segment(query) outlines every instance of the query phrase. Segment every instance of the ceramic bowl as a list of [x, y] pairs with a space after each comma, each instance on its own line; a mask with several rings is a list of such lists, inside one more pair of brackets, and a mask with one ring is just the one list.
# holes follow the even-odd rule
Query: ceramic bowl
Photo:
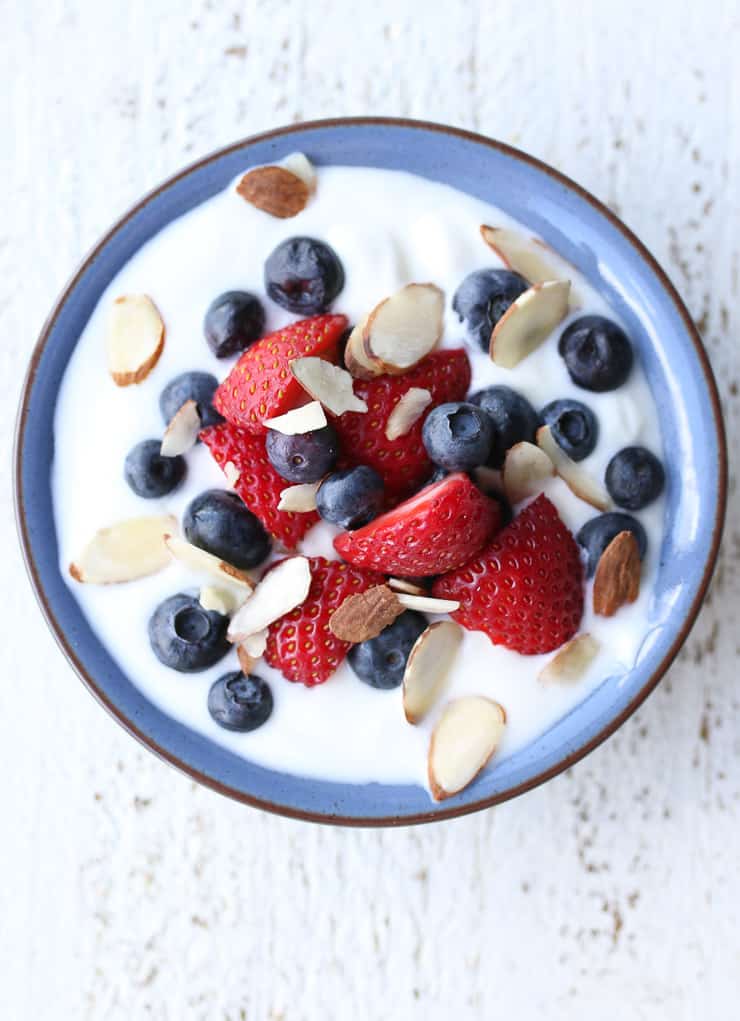
[[[16, 443], [16, 502], [20, 536], [32, 583], [46, 618], [63, 651], [87, 687], [134, 737], [196, 780], [240, 801], [284, 814], [319, 821], [366, 825], [433, 821], [484, 808], [524, 792], [572, 765], [617, 729], [656, 686], [686, 638], [700, 608], [713, 569], [722, 527], [726, 484], [726, 456], [720, 408], [711, 369], [693, 322], [669, 279], [640, 241], [606, 208], [576, 184], [537, 160], [493, 140], [440, 125], [382, 119], [344, 119], [291, 126], [244, 140], [191, 165], [146, 196], [112, 228], [87, 257], [58, 300], [36, 346], [22, 396]], [[579, 268], [624, 321], [638, 351], [659, 409], [668, 480], [665, 534], [656, 585], [657, 617], [669, 606], [668, 623], [652, 631], [633, 670], [625, 677], [608, 679], [571, 712], [530, 745], [495, 764], [464, 792], [438, 806], [432, 803], [427, 792], [415, 786], [359, 785], [311, 780], [258, 767], [193, 732], [152, 705], [117, 666], [93, 633], [60, 573], [49, 474], [54, 451], [53, 418], [60, 381], [75, 344], [105, 287], [128, 259], [170, 221], [222, 190], [246, 165], [272, 162], [295, 150], [304, 151], [315, 164], [347, 164], [406, 170], [453, 186], [496, 205], [531, 228]]]

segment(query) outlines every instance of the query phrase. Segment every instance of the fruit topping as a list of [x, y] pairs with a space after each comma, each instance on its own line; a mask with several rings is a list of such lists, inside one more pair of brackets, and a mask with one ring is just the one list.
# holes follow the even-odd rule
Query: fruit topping
[[630, 342], [623, 330], [613, 321], [598, 315], [582, 316], [568, 325], [560, 338], [558, 348], [571, 378], [576, 385], [588, 390], [598, 392], [614, 390], [625, 382], [632, 368], [633, 354]]
[[227, 291], [215, 298], [209, 306], [204, 317], [203, 328], [207, 344], [214, 355], [218, 358], [228, 358], [239, 354], [260, 338], [266, 321], [264, 308], [258, 297], [247, 291]]
[[270, 298], [283, 308], [296, 315], [315, 315], [325, 312], [342, 290], [345, 280], [342, 264], [333, 249], [327, 243], [308, 237], [293, 237], [283, 241], [272, 252], [265, 263], [264, 280], [266, 291]]
[[569, 457], [555, 440], [550, 426], [545, 425], [538, 430], [536, 438], [538, 445], [551, 460], [559, 477], [563, 480], [571, 491], [579, 498], [600, 510], [607, 510], [611, 504], [608, 495], [601, 485], [590, 476]]
[[630, 515], [619, 512], [609, 512], [593, 518], [584, 524], [576, 536], [577, 541], [586, 553], [586, 577], [592, 577], [602, 555], [611, 542], [620, 532], [630, 531], [636, 539], [640, 559], [644, 559], [647, 548], [647, 536], [644, 528], [640, 522]]
[[299, 484], [289, 487], [281, 491], [277, 510], [297, 513], [306, 513], [316, 511], [317, 507], [316, 495], [320, 483]]
[[596, 417], [590, 408], [582, 403], [571, 399], [560, 399], [549, 403], [539, 412], [542, 423], [549, 426], [553, 439], [569, 458], [574, 461], [581, 461], [593, 451], [596, 445], [599, 431]]
[[527, 280], [518, 273], [500, 269], [485, 269], [472, 272], [463, 281], [454, 295], [452, 305], [461, 320], [466, 322], [468, 332], [483, 350], [489, 351], [492, 333], [497, 324], [516, 299], [526, 292], [529, 286]]
[[610, 543], [599, 560], [594, 577], [593, 604], [594, 612], [602, 616], [612, 617], [624, 604], [635, 602], [639, 594], [640, 584], [641, 564], [637, 540], [631, 530], [619, 533]]
[[334, 612], [329, 624], [332, 634], [339, 638], [352, 643], [364, 642], [377, 636], [395, 620], [404, 611], [395, 593], [385, 584], [371, 587], [363, 592], [349, 596]]
[[316, 494], [316, 503], [318, 512], [323, 519], [344, 529], [357, 529], [367, 524], [380, 514], [384, 505], [384, 493], [383, 480], [375, 470], [364, 465], [359, 465], [354, 468], [340, 470], [329, 475], [323, 480]]
[[130, 581], [155, 573], [167, 566], [170, 559], [164, 541], [165, 534], [173, 532], [177, 527], [177, 521], [171, 516], [163, 515], [130, 519], [99, 530], [74, 562], [69, 565], [69, 573], [78, 583], [109, 584]]
[[196, 599], [189, 595], [179, 593], [168, 598], [157, 607], [150, 619], [148, 627], [150, 644], [155, 655], [164, 665], [180, 672], [197, 672], [211, 667], [227, 653], [230, 647], [226, 637], [228, 618], [219, 612], [205, 610]]
[[327, 424], [320, 428], [304, 433], [290, 434], [269, 430], [266, 439], [266, 453], [271, 464], [282, 478], [292, 483], [312, 483], [318, 481], [331, 471], [337, 459], [339, 448], [336, 432], [331, 425]]
[[428, 455], [434, 463], [450, 471], [465, 471], [486, 463], [489, 456], [494, 437], [493, 423], [485, 411], [476, 405], [463, 402], [449, 402], [433, 408], [426, 417], [422, 431], [422, 439]]
[[490, 355], [495, 364], [505, 368], [513, 368], [540, 346], [567, 314], [570, 288], [569, 281], [547, 281], [534, 285], [516, 299], [497, 323], [490, 339]]
[[254, 168], [246, 173], [238, 183], [236, 190], [245, 200], [257, 208], [277, 218], [292, 218], [304, 209], [309, 199], [309, 188], [302, 178], [284, 166], [268, 165]]
[[240, 671], [234, 671], [226, 674], [216, 680], [210, 689], [207, 704], [210, 715], [218, 725], [230, 731], [247, 732], [255, 730], [267, 722], [273, 710], [273, 696], [269, 685], [262, 679], [251, 674], [246, 675]]
[[198, 414], [203, 428], [221, 423], [223, 419], [214, 407], [212, 402], [218, 385], [216, 377], [207, 372], [191, 371], [182, 373], [172, 379], [163, 389], [159, 398], [160, 411], [165, 424], [169, 424], [184, 404], [191, 399], [196, 403]]
[[344, 369], [318, 357], [302, 357], [291, 362], [291, 371], [305, 391], [334, 415], [338, 416], [348, 411], [362, 413], [367, 412], [367, 404], [354, 394], [352, 376]]
[[262, 524], [235, 493], [220, 489], [206, 490], [194, 498], [185, 510], [183, 521], [183, 531], [189, 543], [238, 568], [243, 569], [254, 567], [262, 562], [270, 552], [271, 542]]
[[159, 440], [152, 439], [142, 441], [135, 445], [127, 455], [124, 464], [124, 477], [128, 485], [137, 496], [146, 499], [161, 498], [176, 489], [183, 481], [187, 471], [185, 460], [180, 456], [162, 456], [160, 450], [161, 444]]
[[662, 492], [665, 482], [665, 474], [661, 462], [652, 452], [641, 446], [632, 446], [620, 450], [610, 461], [606, 469], [605, 480], [608, 491], [615, 503], [619, 506], [631, 510], [640, 510], [656, 499]]
[[247, 638], [257, 634], [267, 628], [284, 615], [302, 604], [308, 595], [312, 578], [309, 560], [301, 556], [295, 556], [280, 561], [267, 571], [249, 599], [244, 604], [232, 619], [228, 629], [228, 639], [234, 643], [244, 643]]
[[406, 610], [376, 636], [353, 646], [348, 653], [348, 662], [356, 676], [362, 681], [372, 687], [384, 690], [396, 688], [402, 683], [409, 655], [419, 637], [427, 628], [427, 621], [420, 613]]
[[483, 409], [490, 417], [494, 426], [494, 439], [488, 463], [491, 467], [499, 468], [503, 465], [506, 452], [520, 441], [534, 442], [536, 431], [540, 424], [537, 413], [528, 400], [524, 396], [507, 386], [501, 385], [494, 385], [472, 395], [468, 400]]
[[482, 696], [465, 696], [448, 703], [434, 729], [430, 744], [428, 759], [428, 780], [433, 798], [438, 802], [459, 792], [469, 785], [488, 763], [500, 743], [506, 723], [506, 713], [498, 703]]
[[408, 722], [414, 724], [421, 721], [438, 699], [448, 679], [451, 668], [457, 656], [463, 637], [463, 629], [453, 621], [439, 621], [427, 627], [417, 640], [409, 655], [403, 678], [403, 701], [404, 713]]
[[521, 442], [514, 445], [507, 453], [503, 470], [503, 485], [507, 499], [513, 505], [541, 492], [544, 484], [548, 478], [554, 477], [555, 471], [552, 461], [538, 446], [527, 442]]
[[562, 646], [551, 660], [543, 667], [538, 676], [539, 680], [545, 683], [572, 683], [581, 679], [598, 653], [600, 648], [599, 641], [589, 634], [585, 633], [577, 636]]
[[202, 425], [196, 402], [188, 399], [176, 413], [166, 428], [160, 446], [160, 454], [166, 458], [172, 458], [185, 453], [196, 444]]
[[151, 298], [143, 294], [132, 294], [116, 298], [111, 308], [107, 336], [107, 347], [109, 371], [115, 383], [121, 387], [140, 383], [147, 377], [158, 361], [164, 346], [165, 327], [159, 312]]
[[444, 294], [436, 285], [425, 283], [410, 283], [378, 304], [363, 322], [360, 328], [352, 331], [348, 343], [351, 358], [356, 356], [360, 366], [371, 374], [402, 374], [417, 364], [435, 348], [442, 334], [444, 310]]

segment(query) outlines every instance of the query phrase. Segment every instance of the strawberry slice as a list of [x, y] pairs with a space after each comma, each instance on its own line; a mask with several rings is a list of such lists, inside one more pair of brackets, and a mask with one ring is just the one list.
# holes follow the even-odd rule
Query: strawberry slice
[[[470, 364], [464, 349], [435, 351], [401, 376], [382, 376], [372, 380], [355, 382], [354, 393], [367, 402], [368, 413], [347, 412], [332, 421], [341, 441], [344, 467], [364, 464], [373, 468], [383, 477], [389, 502], [394, 503], [416, 491], [429, 477], [433, 469], [421, 439], [422, 428], [425, 417], [432, 408], [442, 403], [464, 399], [470, 385], [471, 375]], [[433, 398], [423, 414], [405, 435], [391, 441], [386, 438], [385, 431], [389, 415], [402, 396], [412, 387], [427, 389]]]
[[490, 546], [462, 567], [438, 579], [433, 585], [433, 596], [461, 601], [460, 609], [452, 615], [464, 628], [486, 632], [491, 641], [523, 654], [537, 654], [551, 652], [573, 637], [578, 630], [583, 612], [583, 569], [575, 540], [560, 518], [555, 507], [544, 495], [540, 495], [498, 534]]
[[306, 356], [332, 356], [347, 325], [347, 318], [342, 315], [321, 315], [292, 323], [283, 329], [265, 336], [245, 351], [216, 391], [213, 401], [214, 407], [232, 424], [253, 432], [265, 433], [264, 419], [282, 414], [304, 402], [305, 392], [290, 372], [290, 364], [295, 358]]
[[342, 662], [352, 644], [336, 638], [328, 627], [331, 614], [349, 597], [383, 581], [382, 576], [360, 570], [338, 561], [330, 561], [322, 557], [313, 557], [309, 559], [312, 578], [310, 590], [306, 599], [301, 605], [270, 625], [265, 653], [267, 663], [280, 671], [289, 681], [302, 683], [310, 687], [325, 682]]
[[320, 519], [315, 512], [294, 513], [277, 510], [280, 494], [289, 484], [279, 476], [267, 458], [264, 437], [238, 428], [228, 422], [207, 428], [200, 433], [201, 438], [222, 470], [229, 476], [232, 470], [225, 467], [230, 463], [239, 476], [233, 484], [236, 492], [269, 532], [289, 549], [293, 549], [306, 533]]
[[420, 577], [444, 573], [465, 563], [489, 541], [501, 523], [501, 509], [499, 504], [485, 496], [464, 473], [455, 473], [423, 489], [417, 495], [359, 529], [341, 534], [334, 539], [335, 550], [352, 565], [403, 576]]

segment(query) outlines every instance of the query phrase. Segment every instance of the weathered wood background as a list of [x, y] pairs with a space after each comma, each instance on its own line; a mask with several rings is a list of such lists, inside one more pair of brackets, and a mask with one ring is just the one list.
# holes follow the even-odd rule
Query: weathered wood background
[[511, 1016], [526, 1021], [592, 1019], [726, 1019], [737, 1015], [740, 990], [740, 691], [738, 687], [740, 508], [733, 490], [723, 558], [706, 609], [679, 661], [656, 693], [620, 733], [575, 769], [514, 804], [433, 828], [382, 832], [339, 831], [262, 816], [197, 787], [140, 749], [94, 704], [67, 667], [44, 628], [22, 569], [11, 519], [10, 448], [17, 393], [28, 354], [51, 302], [82, 254], [131, 201], [186, 162], [243, 135], [286, 122], [349, 113], [412, 115], [477, 129], [524, 148], [572, 175], [615, 209], [668, 267], [704, 333], [722, 389], [733, 447], [739, 441], [740, 297], [740, 11], [736, 0], [702, 4], [664, 0], [443, 2], [283, 0], [0, 0], [0, 317], [0, 432], [4, 449], [0, 720], [2, 815], [0, 846], [0, 1017], [2, 1021], [247, 1019], [251, 1021], [430, 1021]]

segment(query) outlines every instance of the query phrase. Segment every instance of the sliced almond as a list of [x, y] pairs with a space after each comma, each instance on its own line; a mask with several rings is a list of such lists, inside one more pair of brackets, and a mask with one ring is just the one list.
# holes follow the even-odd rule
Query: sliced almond
[[556, 473], [576, 496], [598, 509], [604, 511], [611, 506], [610, 498], [604, 488], [583, 470], [578, 464], [568, 457], [553, 437], [550, 426], [544, 426], [537, 430], [536, 438], [538, 446], [548, 456], [554, 467]]
[[98, 531], [77, 560], [70, 564], [69, 573], [78, 582], [96, 584], [109, 584], [130, 581], [155, 573], [167, 566], [170, 558], [163, 540], [165, 534], [174, 530], [178, 526], [175, 518], [163, 515], [136, 518], [120, 522]]
[[303, 153], [299, 152], [295, 152], [290, 154], [279, 161], [278, 165], [299, 177], [305, 184], [311, 195], [316, 189], [317, 177], [315, 167]]
[[423, 613], [438, 614], [452, 613], [458, 610], [460, 606], [459, 601], [434, 598], [426, 595], [421, 596], [399, 592], [398, 597], [399, 602], [406, 608], [416, 610]]
[[298, 382], [312, 397], [337, 417], [347, 411], [363, 413], [368, 411], [366, 402], [354, 394], [352, 377], [349, 372], [319, 357], [307, 356], [291, 361], [291, 371]]
[[429, 626], [419, 637], [412, 648], [407, 661], [403, 681], [403, 705], [406, 718], [409, 723], [416, 724], [426, 715], [438, 698], [446, 682], [463, 638], [463, 629], [453, 621], [439, 621]]
[[192, 448], [195, 444], [202, 426], [197, 404], [194, 400], [190, 399], [183, 404], [170, 421], [164, 433], [160, 450], [161, 457], [172, 457], [183, 454]]
[[594, 612], [602, 616], [612, 617], [623, 605], [634, 602], [638, 598], [640, 587], [641, 565], [638, 543], [632, 532], [624, 531], [618, 534], [606, 548], [599, 559], [594, 578], [593, 601]]
[[246, 636], [243, 641], [242, 646], [249, 655], [257, 660], [265, 653], [269, 631], [265, 628], [251, 635]]
[[362, 334], [364, 353], [369, 362], [381, 366], [384, 373], [401, 374], [409, 370], [434, 349], [442, 335], [444, 310], [444, 292], [431, 283], [410, 283], [380, 303], [370, 314]]
[[302, 434], [325, 427], [327, 422], [323, 407], [319, 401], [315, 400], [274, 418], [263, 420], [263, 425], [270, 429], [274, 430], [286, 435]]
[[450, 702], [445, 708], [433, 731], [428, 756], [428, 779], [433, 798], [439, 802], [457, 793], [469, 785], [487, 764], [499, 745], [506, 723], [506, 713], [498, 703], [482, 696], [465, 696]]
[[590, 634], [585, 633], [575, 637], [560, 648], [554, 657], [543, 667], [538, 676], [539, 680], [543, 682], [571, 683], [580, 680], [600, 650], [600, 643]]
[[277, 510], [296, 513], [303, 513], [315, 511], [317, 506], [316, 496], [320, 482], [315, 483], [300, 484], [289, 487], [281, 491]]
[[247, 596], [254, 590], [253, 580], [246, 572], [234, 567], [216, 556], [188, 542], [176, 535], [171, 533], [164, 536], [165, 547], [173, 557], [193, 571], [215, 579], [222, 583], [238, 587]]
[[516, 444], [507, 451], [503, 469], [503, 483], [506, 496], [512, 505], [540, 492], [546, 480], [555, 476], [555, 469], [550, 457], [538, 446], [524, 441]]
[[233, 643], [243, 643], [247, 637], [261, 631], [288, 612], [303, 603], [307, 596], [311, 585], [311, 575], [309, 562], [306, 557], [296, 556], [281, 561], [266, 574], [255, 589], [252, 595], [232, 618], [228, 631], [228, 638]]
[[[485, 242], [508, 267], [522, 276], [531, 284], [541, 283], [550, 280], [568, 280], [574, 273], [573, 267], [539, 238], [525, 236], [513, 230], [482, 225], [479, 230]], [[571, 309], [579, 300], [572, 286], [569, 297]]]
[[487, 495], [504, 493], [504, 489], [503, 474], [501, 470], [494, 469], [487, 466], [479, 466], [473, 469], [473, 472], [476, 483]]
[[199, 596], [200, 606], [209, 611], [215, 611], [226, 616], [232, 615], [244, 600], [244, 593], [240, 598], [238, 589], [221, 587], [213, 585], [208, 585], [201, 588]]
[[408, 433], [412, 426], [416, 423], [433, 399], [431, 394], [427, 389], [412, 387], [401, 397], [390, 413], [386, 424], [385, 435], [388, 440], [392, 441]]
[[223, 467], [223, 472], [226, 480], [229, 486], [234, 487], [238, 481], [241, 474], [232, 461], [227, 461]]
[[240, 668], [243, 674], [247, 676], [253, 671], [259, 661], [259, 657], [254, 657], [249, 654], [244, 645], [239, 645], [237, 648], [237, 655]]
[[116, 298], [111, 308], [107, 336], [107, 346], [109, 370], [115, 383], [122, 387], [142, 382], [155, 366], [163, 350], [165, 329], [159, 312], [151, 298], [143, 294], [131, 294]]
[[399, 616], [404, 610], [397, 596], [387, 585], [381, 584], [350, 596], [334, 611], [329, 620], [329, 629], [337, 637], [344, 641], [355, 643], [363, 642], [377, 636]]
[[303, 210], [309, 201], [309, 188], [306, 183], [299, 175], [283, 166], [271, 165], [254, 168], [247, 172], [238, 183], [236, 190], [245, 200], [257, 208], [277, 218], [291, 218]]
[[364, 317], [352, 330], [346, 344], [344, 355], [345, 367], [354, 378], [366, 380], [382, 374], [384, 370], [381, 364], [376, 360], [372, 360], [365, 354], [363, 337], [368, 317]]
[[570, 283], [566, 281], [548, 281], [534, 285], [516, 299], [497, 323], [491, 336], [490, 355], [495, 364], [505, 368], [513, 368], [541, 345], [567, 313]]
[[422, 596], [427, 596], [427, 590], [421, 586], [408, 581], [409, 580], [390, 577], [387, 582], [390, 588], [399, 593], [403, 593], [411, 595]]

